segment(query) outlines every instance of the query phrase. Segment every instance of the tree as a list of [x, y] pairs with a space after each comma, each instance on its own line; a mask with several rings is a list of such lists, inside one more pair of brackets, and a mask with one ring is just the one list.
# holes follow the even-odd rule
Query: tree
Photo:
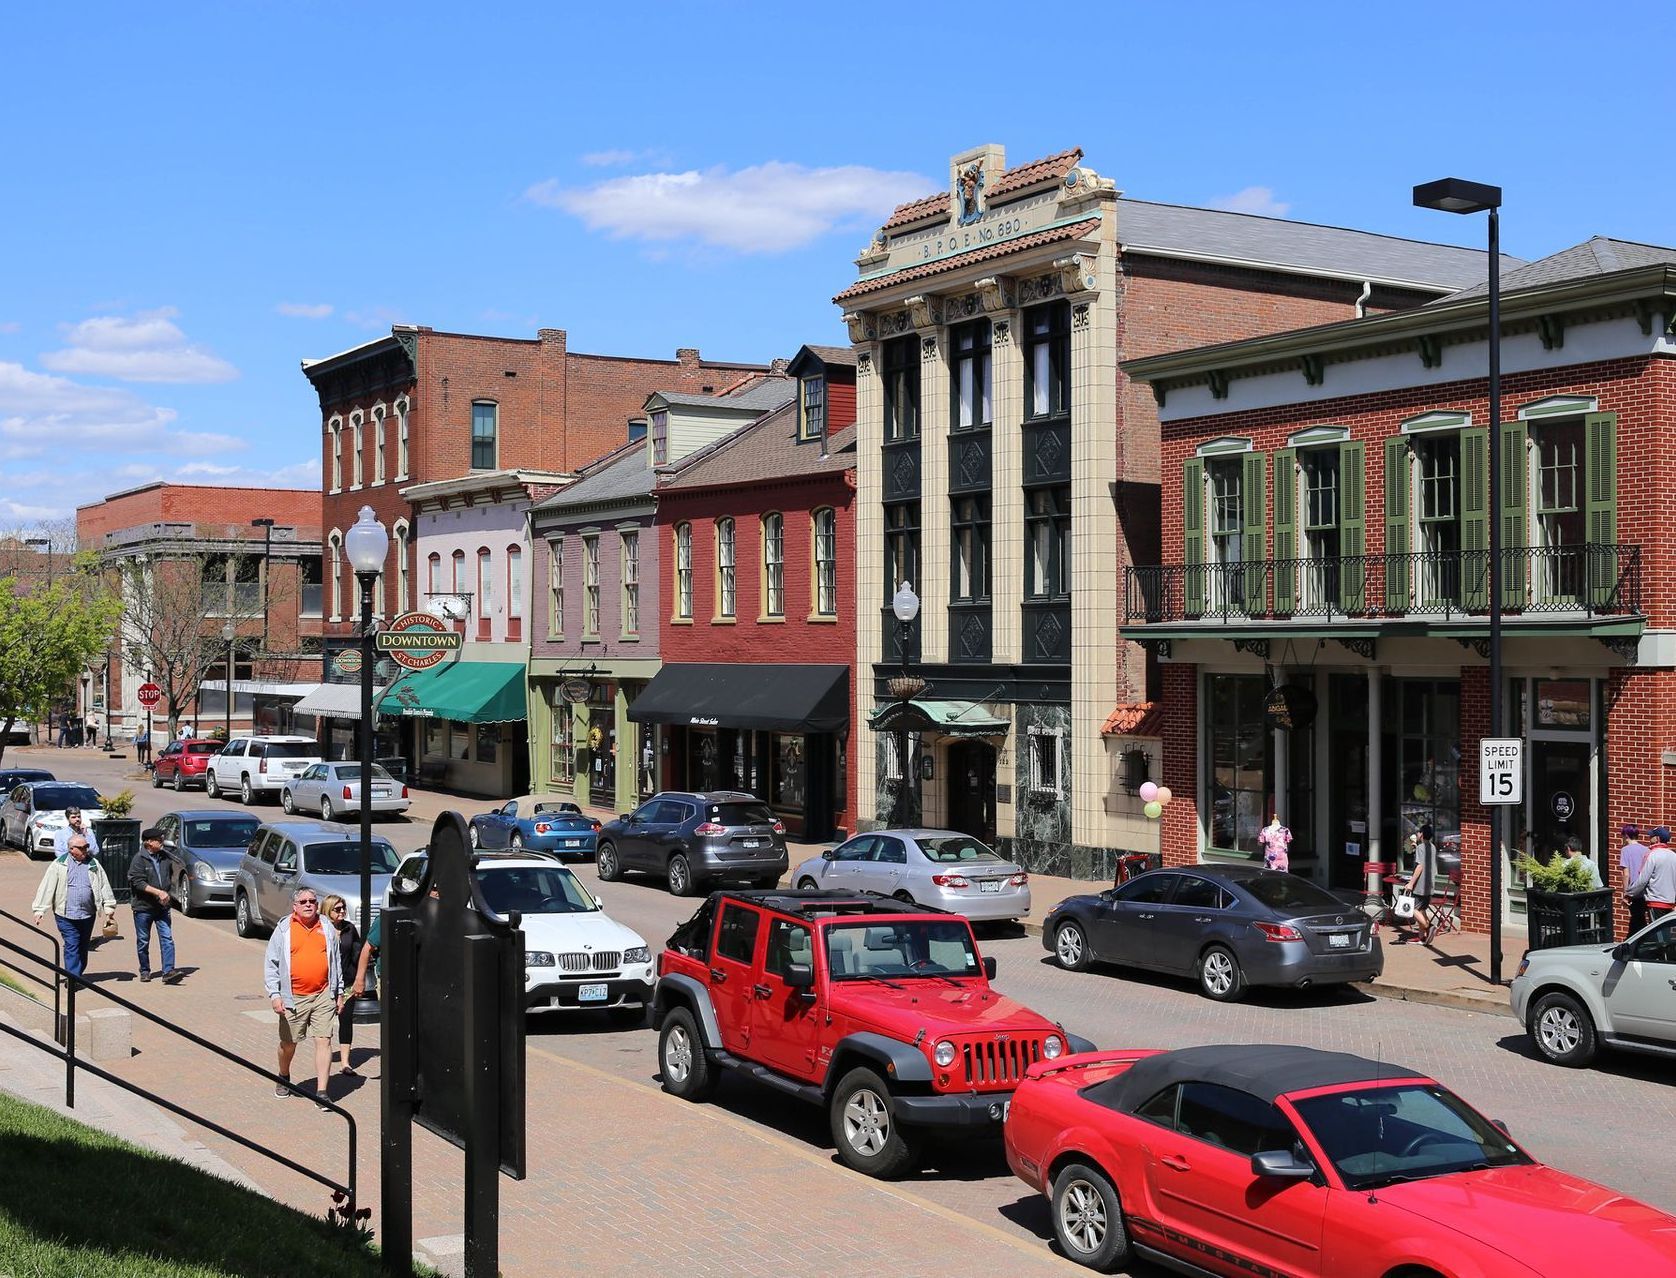
[[0, 578], [0, 717], [5, 721], [0, 733], [0, 759], [13, 725], [21, 719], [44, 721], [53, 702], [67, 693], [80, 671], [99, 660], [109, 647], [121, 615], [120, 601], [82, 564], [76, 570], [48, 584], [9, 576]]

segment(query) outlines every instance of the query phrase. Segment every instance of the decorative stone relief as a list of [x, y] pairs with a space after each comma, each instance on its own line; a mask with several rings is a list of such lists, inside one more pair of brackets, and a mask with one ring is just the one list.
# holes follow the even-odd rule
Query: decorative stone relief
[[1089, 327], [1091, 307], [1087, 302], [1074, 305], [1072, 309], [1072, 329], [1083, 329]]
[[938, 359], [937, 339], [935, 335], [922, 335], [922, 362], [931, 363]]
[[870, 353], [864, 352], [857, 353], [857, 370], [859, 375], [865, 376], [871, 374], [872, 362], [872, 357]]
[[978, 280], [976, 284], [977, 294], [985, 311], [992, 314], [1013, 309], [1015, 305], [1015, 290], [1014, 281], [1008, 276], [993, 276]]
[[1011, 342], [1010, 329], [1010, 322], [1004, 319], [995, 321], [992, 326], [991, 341], [993, 347], [1010, 346]]
[[874, 316], [861, 312], [849, 312], [844, 314], [843, 318], [848, 327], [851, 343], [857, 343], [875, 340], [877, 336], [877, 324]]
[[917, 295], [906, 299], [907, 312], [913, 327], [922, 329], [940, 326], [943, 322], [943, 304], [941, 298], [927, 295]]
[[945, 322], [952, 323], [978, 315], [983, 306], [978, 294], [970, 293], [945, 299]]
[[1061, 287], [1067, 295], [1094, 289], [1096, 281], [1091, 260], [1080, 252], [1064, 258], [1056, 259], [1053, 265], [1059, 273]]
[[1036, 277], [1019, 281], [1017, 288], [1018, 305], [1022, 306], [1051, 299], [1060, 295], [1062, 289], [1060, 277], [1056, 274]]
[[899, 335], [908, 331], [912, 326], [907, 310], [889, 313], [879, 317], [878, 323], [880, 336], [887, 337]]

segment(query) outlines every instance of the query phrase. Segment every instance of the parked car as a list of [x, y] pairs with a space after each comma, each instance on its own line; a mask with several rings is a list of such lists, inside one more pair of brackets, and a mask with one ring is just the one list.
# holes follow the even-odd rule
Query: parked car
[[[299, 887], [313, 888], [322, 899], [330, 893], [345, 898], [350, 920], [360, 920], [361, 851], [358, 831], [344, 824], [298, 819], [262, 824], [239, 863], [235, 883], [235, 922], [238, 935], [251, 938], [269, 930], [291, 912], [291, 898]], [[392, 875], [400, 861], [394, 847], [382, 837], [372, 840], [372, 915], [380, 913]]]
[[233, 906], [238, 866], [261, 825], [257, 818], [242, 813], [220, 809], [170, 811], [154, 822], [162, 833], [165, 853], [172, 864], [174, 879], [172, 893], [188, 916], [202, 912], [207, 907]]
[[[653, 992], [652, 957], [644, 937], [610, 918], [573, 872], [543, 856], [526, 856], [508, 852], [479, 852], [473, 856], [474, 873], [485, 903], [502, 916], [517, 911], [525, 941], [525, 1008], [532, 1012], [601, 1009], [642, 1021]], [[428, 856], [422, 851], [403, 860], [392, 881], [402, 891], [413, 891], [423, 879]]]
[[[361, 764], [357, 762], [321, 762], [309, 765], [296, 778], [285, 783], [281, 790], [281, 803], [285, 813], [294, 814], [318, 811], [323, 820], [336, 820], [339, 812], [359, 813], [362, 807]], [[375, 814], [401, 815], [411, 804], [407, 787], [393, 778], [381, 765], [373, 764], [370, 809]]]
[[1676, 1053], [1676, 954], [1676, 915], [1655, 922], [1617, 945], [1580, 945], [1530, 951], [1521, 962], [1508, 994], [1514, 1012], [1527, 1031], [1537, 1053], [1552, 1063], [1578, 1068], [1591, 1063], [1601, 1046], [1672, 1057]]
[[209, 760], [205, 775], [207, 793], [212, 799], [234, 791], [245, 805], [253, 804], [259, 795], [279, 795], [286, 783], [323, 758], [322, 748], [314, 738], [294, 735], [235, 736]]
[[206, 738], [190, 738], [171, 742], [154, 757], [152, 777], [153, 789], [169, 785], [178, 793], [191, 786], [205, 786], [209, 762], [222, 748], [222, 741]]
[[1155, 1052], [1106, 1052], [1032, 1066], [1015, 1095], [1005, 1127], [1006, 1158], [1019, 1179], [1050, 1198], [1055, 1240], [1068, 1258], [1105, 1273], [1140, 1255], [1184, 1272], [1310, 1278], [1496, 1278], [1676, 1272], [1676, 1218], [1617, 1192], [1540, 1164], [1497, 1125], [1433, 1079], [1400, 1066], [1301, 1047], [1241, 1044]]
[[1030, 913], [1031, 899], [1027, 872], [969, 835], [947, 829], [878, 830], [856, 837], [798, 865], [790, 879], [796, 887], [876, 892], [910, 904], [918, 903], [957, 913], [975, 921], [1016, 920]]
[[887, 1179], [908, 1170], [928, 1129], [995, 1134], [1027, 1066], [1092, 1048], [1043, 1016], [991, 989], [995, 961], [981, 958], [968, 920], [947, 914], [916, 911], [890, 900], [838, 891], [716, 892], [672, 936], [659, 958], [654, 1007], [663, 1090], [696, 1102], [712, 1095], [723, 1069], [730, 1069], [826, 1109], [839, 1158], [853, 1169]]
[[19, 784], [35, 781], [52, 781], [57, 779], [53, 773], [44, 769], [23, 767], [0, 769], [0, 794], [9, 795]]
[[1302, 987], [1372, 980], [1383, 971], [1383, 951], [1368, 917], [1306, 879], [1251, 863], [1149, 871], [1111, 890], [1066, 898], [1043, 921], [1042, 942], [1060, 966], [1077, 972], [1098, 961], [1196, 977], [1203, 995], [1223, 1002], [1238, 999], [1251, 984]]
[[472, 848], [491, 850], [506, 849], [548, 852], [561, 858], [587, 859], [594, 855], [600, 822], [583, 814], [579, 806], [573, 801], [531, 795], [509, 800], [493, 811], [472, 816], [469, 821], [468, 832]]
[[740, 791], [711, 792], [668, 792], [655, 795], [636, 810], [604, 825], [597, 835], [597, 873], [601, 881], [616, 881], [626, 871], [646, 871], [663, 877], [672, 895], [688, 896], [713, 883], [730, 882], [769, 887], [777, 885], [788, 864], [783, 825], [763, 801]]
[[0, 807], [0, 841], [24, 851], [31, 857], [43, 856], [49, 859], [56, 854], [56, 834], [67, 826], [66, 810], [73, 807], [81, 809], [85, 820], [91, 825], [104, 817], [97, 790], [85, 784], [53, 780], [24, 782], [15, 786]]

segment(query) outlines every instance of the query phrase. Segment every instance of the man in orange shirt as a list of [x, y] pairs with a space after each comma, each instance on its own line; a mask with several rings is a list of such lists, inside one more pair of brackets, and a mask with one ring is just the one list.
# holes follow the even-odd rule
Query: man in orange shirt
[[335, 936], [321, 923], [318, 896], [313, 888], [301, 887], [294, 895], [291, 916], [276, 928], [265, 950], [264, 989], [279, 1019], [278, 1073], [286, 1080], [275, 1087], [276, 1097], [291, 1096], [290, 1071], [297, 1044], [304, 1038], [314, 1039], [317, 1082], [315, 1097], [317, 1108], [327, 1109], [332, 1037], [344, 1000], [339, 951]]

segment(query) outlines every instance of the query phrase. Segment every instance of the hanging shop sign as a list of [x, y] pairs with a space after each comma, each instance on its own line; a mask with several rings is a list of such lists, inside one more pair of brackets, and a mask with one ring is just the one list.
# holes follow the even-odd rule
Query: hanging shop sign
[[1287, 730], [1303, 729], [1309, 727], [1317, 714], [1318, 704], [1317, 699], [1311, 690], [1299, 684], [1288, 683], [1276, 686], [1268, 693], [1264, 703], [1264, 714], [1272, 726]]
[[364, 658], [362, 652], [357, 648], [351, 648], [340, 651], [334, 659], [334, 666], [338, 673], [347, 676], [358, 675], [364, 666]]
[[563, 681], [559, 686], [560, 695], [563, 701], [570, 704], [582, 704], [587, 702], [590, 696], [591, 684], [585, 679], [574, 678]]
[[412, 670], [426, 670], [442, 662], [449, 653], [459, 651], [463, 641], [460, 634], [446, 627], [442, 621], [428, 613], [410, 612], [397, 617], [375, 637], [378, 651], [386, 653], [399, 665]]

